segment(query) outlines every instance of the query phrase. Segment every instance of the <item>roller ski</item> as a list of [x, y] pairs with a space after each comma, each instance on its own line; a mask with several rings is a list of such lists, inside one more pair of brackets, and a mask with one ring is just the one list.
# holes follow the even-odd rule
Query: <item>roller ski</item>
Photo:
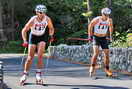
[[27, 73], [23, 73], [22, 77], [20, 79], [20, 86], [24, 86], [25, 82], [27, 79], [28, 74]]
[[43, 85], [43, 80], [41, 74], [43, 72], [36, 72], [36, 84], [39, 85]]
[[106, 75], [106, 77], [116, 79], [118, 78], [118, 76], [113, 74], [111, 70], [105, 69]]

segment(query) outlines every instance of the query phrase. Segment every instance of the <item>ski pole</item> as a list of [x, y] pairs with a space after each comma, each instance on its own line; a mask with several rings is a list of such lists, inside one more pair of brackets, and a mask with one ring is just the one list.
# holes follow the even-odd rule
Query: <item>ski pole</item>
[[49, 59], [50, 57], [49, 56], [51, 55], [49, 47], [50, 47], [52, 42], [49, 43], [48, 52], [48, 57], [46, 63], [45, 70], [47, 70], [47, 71], [44, 72], [48, 72], [48, 69]]
[[78, 38], [69, 38], [66, 40], [74, 40], [85, 41], [90, 41], [90, 39]]
[[27, 48], [25, 46], [24, 51], [21, 62], [21, 66], [23, 67], [23, 63], [25, 58]]

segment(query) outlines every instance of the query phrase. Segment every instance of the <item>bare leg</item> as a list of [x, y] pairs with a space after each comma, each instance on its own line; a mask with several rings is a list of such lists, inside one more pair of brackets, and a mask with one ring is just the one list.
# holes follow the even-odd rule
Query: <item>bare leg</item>
[[20, 85], [24, 85], [25, 82], [27, 78], [28, 72], [31, 66], [33, 57], [34, 57], [36, 46], [34, 45], [29, 45], [28, 52], [28, 56], [24, 66], [24, 71], [23, 75], [20, 79]]
[[44, 42], [40, 42], [38, 45], [38, 60], [37, 67], [38, 69], [42, 69], [43, 67], [43, 56], [45, 49], [45, 47], [46, 43]]
[[109, 70], [109, 49], [103, 49], [104, 53], [104, 62], [105, 68]]
[[109, 49], [103, 49], [104, 53], [104, 63], [105, 71], [108, 76], [112, 76], [112, 73], [109, 69], [109, 61], [110, 63], [109, 58]]
[[36, 83], [39, 84], [43, 84], [43, 81], [41, 77], [42, 72], [41, 71], [43, 67], [43, 56], [45, 49], [45, 47], [46, 43], [44, 42], [40, 42], [38, 45], [38, 61], [37, 66], [36, 79]]
[[89, 71], [91, 77], [95, 71], [95, 67], [97, 58], [99, 53], [99, 47], [97, 46], [93, 46], [93, 55], [91, 59], [91, 65]]
[[36, 46], [34, 45], [29, 45], [28, 52], [28, 56], [24, 66], [24, 72], [28, 72], [31, 66], [32, 62], [32, 60], [34, 57]]

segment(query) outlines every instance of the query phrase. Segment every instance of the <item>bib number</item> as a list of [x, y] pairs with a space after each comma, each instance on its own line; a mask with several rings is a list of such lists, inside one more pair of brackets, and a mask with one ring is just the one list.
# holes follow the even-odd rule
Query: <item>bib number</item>
[[99, 28], [97, 29], [103, 30], [108, 29], [108, 26], [106, 25], [102, 25], [97, 27]]

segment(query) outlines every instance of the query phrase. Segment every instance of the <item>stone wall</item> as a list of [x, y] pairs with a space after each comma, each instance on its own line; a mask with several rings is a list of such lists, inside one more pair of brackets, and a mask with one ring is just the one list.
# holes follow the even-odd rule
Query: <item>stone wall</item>
[[[92, 45], [77, 45], [71, 46], [60, 44], [62, 45], [55, 46], [51, 46], [50, 48], [50, 52], [51, 56], [53, 56], [58, 59], [63, 60], [67, 60], [73, 62], [79, 62], [87, 64], [90, 64], [90, 59], [92, 56]], [[110, 46], [110, 68], [114, 70], [119, 70], [123, 71], [124, 70], [130, 72], [132, 72], [132, 48], [111, 48]], [[98, 59], [97, 63], [101, 65], [103, 64], [103, 53], [101, 52], [98, 57]]]

